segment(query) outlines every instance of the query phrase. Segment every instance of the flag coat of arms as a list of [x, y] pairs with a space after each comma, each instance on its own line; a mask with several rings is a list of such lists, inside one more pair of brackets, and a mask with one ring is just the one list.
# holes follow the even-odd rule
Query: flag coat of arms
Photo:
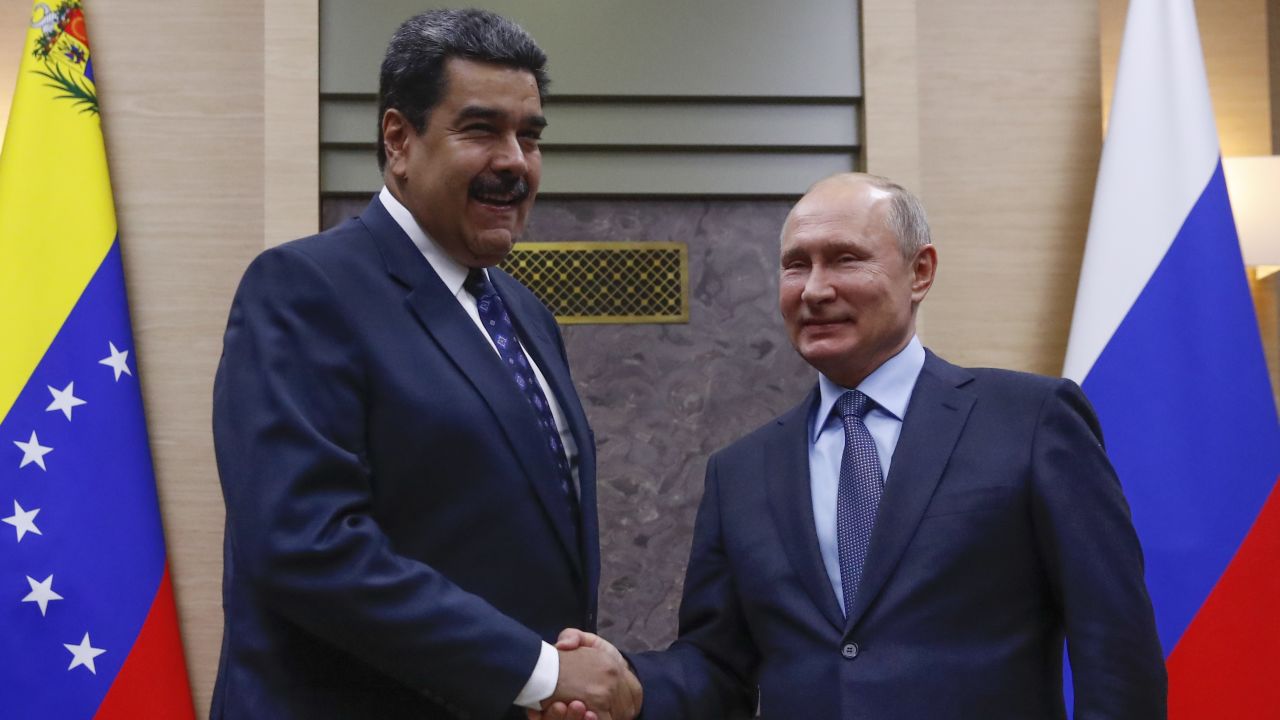
[[140, 374], [130, 326], [118, 236], [101, 127], [93, 58], [81, 1], [35, 2], [0, 158], [0, 629], [0, 716], [31, 719], [193, 717], [163, 539], [139, 382]]
[[1109, 452], [1129, 499], [1146, 560], [1146, 576], [1169, 669], [1171, 718], [1280, 718], [1280, 574], [1276, 570], [1280, 552], [1280, 428], [1226, 188], [1192, 0], [1131, 0], [1122, 44], [1111, 115], [1100, 167], [1064, 374], [1080, 383], [1098, 412]]

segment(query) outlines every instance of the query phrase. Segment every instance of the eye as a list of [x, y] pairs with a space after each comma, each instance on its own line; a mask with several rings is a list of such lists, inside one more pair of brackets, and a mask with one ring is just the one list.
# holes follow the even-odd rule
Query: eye
[[476, 122], [468, 124], [462, 127], [462, 132], [469, 134], [490, 134], [497, 131], [493, 124]]

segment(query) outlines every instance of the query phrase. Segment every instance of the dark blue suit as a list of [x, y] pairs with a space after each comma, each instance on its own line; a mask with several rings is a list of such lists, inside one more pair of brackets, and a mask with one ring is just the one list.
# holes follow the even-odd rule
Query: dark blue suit
[[1141, 552], [1119, 484], [1103, 450], [1094, 413], [1073, 382], [1004, 371], [957, 368], [929, 354], [914, 390], [890, 468], [855, 607], [844, 619], [821, 560], [815, 531], [808, 473], [808, 431], [816, 390], [803, 404], [710, 458], [680, 613], [680, 637], [670, 651], [631, 657], [645, 688], [644, 717], [653, 720], [748, 718], [757, 685], [764, 719], [817, 718], [828, 720], [1063, 718], [1062, 640], [1067, 637], [1075, 673], [1076, 718], [1163, 718], [1166, 692], [1165, 667], [1144, 582]]
[[574, 527], [545, 438], [532, 410], [484, 336], [377, 199], [361, 215], [329, 231], [266, 251], [246, 271], [232, 307], [214, 391], [214, 442], [227, 510], [224, 583], [225, 635], [211, 715], [215, 718], [523, 718], [511, 705], [538, 659], [540, 642], [568, 626], [595, 626], [599, 563], [593, 438], [574, 389], [555, 319], [529, 291], [500, 270], [489, 271], [512, 316], [526, 350], [539, 365], [567, 418], [580, 452], [581, 533]]

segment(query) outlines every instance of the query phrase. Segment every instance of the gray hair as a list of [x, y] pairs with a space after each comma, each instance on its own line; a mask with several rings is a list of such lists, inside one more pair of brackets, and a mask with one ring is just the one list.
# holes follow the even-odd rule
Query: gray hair
[[453, 56], [530, 71], [537, 83], [540, 99], [545, 100], [549, 82], [546, 71], [546, 55], [524, 29], [515, 23], [492, 12], [474, 9], [427, 11], [409, 18], [393, 34], [381, 66], [378, 99], [378, 135], [377, 154], [380, 171], [385, 169], [386, 157], [381, 121], [388, 109], [393, 108], [403, 113], [416, 132], [421, 133], [426, 126], [430, 112], [446, 93], [446, 61]]

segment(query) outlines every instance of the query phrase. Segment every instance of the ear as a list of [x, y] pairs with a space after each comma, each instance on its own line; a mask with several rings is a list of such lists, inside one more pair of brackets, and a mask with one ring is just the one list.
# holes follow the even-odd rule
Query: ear
[[913, 304], [918, 304], [925, 298], [934, 281], [937, 267], [937, 256], [936, 249], [931, 243], [918, 250], [911, 262], [912, 277], [911, 286]]
[[393, 108], [385, 111], [381, 121], [381, 125], [384, 147], [386, 155], [386, 173], [393, 177], [402, 178], [406, 175], [407, 157], [409, 141], [416, 134], [411, 124], [402, 112]]

